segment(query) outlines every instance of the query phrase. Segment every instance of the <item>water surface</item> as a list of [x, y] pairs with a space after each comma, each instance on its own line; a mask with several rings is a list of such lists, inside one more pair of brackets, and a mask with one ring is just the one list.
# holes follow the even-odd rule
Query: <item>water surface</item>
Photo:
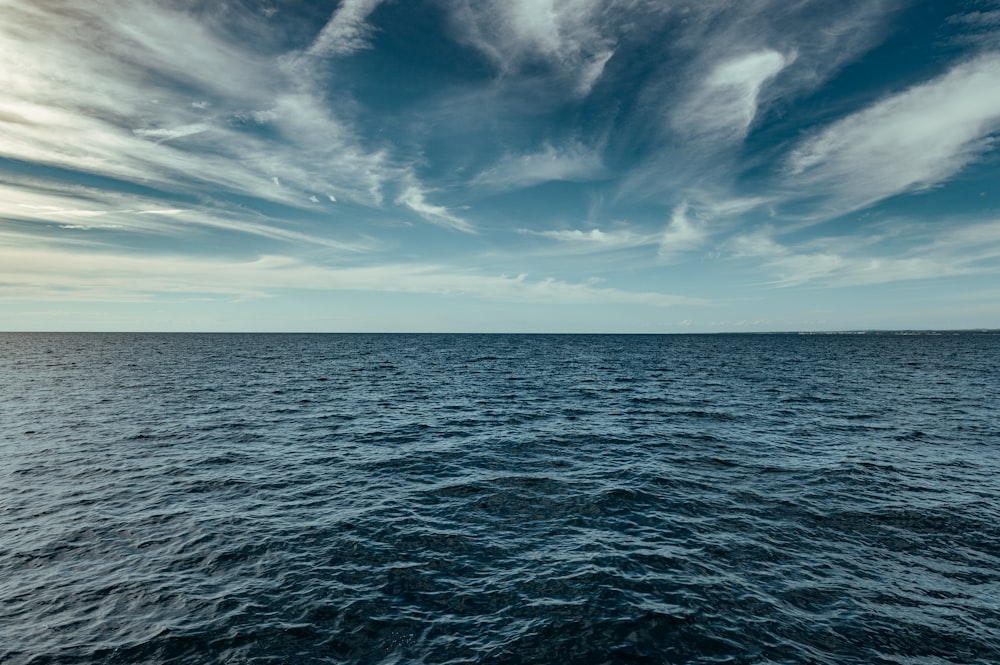
[[811, 336], [793, 335], [642, 336], [9, 334], [0, 341], [0, 663], [31, 663], [997, 663], [1000, 653], [1000, 334]]

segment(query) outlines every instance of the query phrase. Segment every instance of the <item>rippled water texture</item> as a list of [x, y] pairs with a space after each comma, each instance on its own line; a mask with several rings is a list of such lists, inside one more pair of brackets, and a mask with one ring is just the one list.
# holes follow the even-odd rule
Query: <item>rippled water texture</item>
[[539, 336], [2, 334], [0, 345], [0, 663], [679, 663], [998, 663], [1000, 650], [1000, 334], [951, 335]]

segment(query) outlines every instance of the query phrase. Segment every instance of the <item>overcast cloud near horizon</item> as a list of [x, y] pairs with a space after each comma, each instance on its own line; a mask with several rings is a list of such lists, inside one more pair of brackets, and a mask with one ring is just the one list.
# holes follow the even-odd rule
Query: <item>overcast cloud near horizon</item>
[[91, 0], [0, 0], [0, 330], [193, 330], [665, 332], [1000, 327], [1000, 1], [819, 0], [691, 0], [344, 0], [340, 2]]

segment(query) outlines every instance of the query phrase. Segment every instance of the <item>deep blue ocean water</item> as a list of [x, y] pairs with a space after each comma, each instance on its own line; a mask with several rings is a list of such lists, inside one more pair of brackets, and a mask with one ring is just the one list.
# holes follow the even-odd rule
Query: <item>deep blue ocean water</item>
[[64, 334], [5, 334], [0, 343], [0, 663], [906, 663], [1000, 663], [1000, 334], [735, 335], [673, 336]]

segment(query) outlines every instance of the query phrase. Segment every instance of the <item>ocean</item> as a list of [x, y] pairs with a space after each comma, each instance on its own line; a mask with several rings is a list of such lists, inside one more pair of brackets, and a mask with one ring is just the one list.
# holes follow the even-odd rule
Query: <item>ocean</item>
[[1000, 662], [1000, 333], [764, 335], [53, 334], [0, 333], [0, 661], [6, 665], [57, 663], [559, 663], [888, 663], [914, 665]]

